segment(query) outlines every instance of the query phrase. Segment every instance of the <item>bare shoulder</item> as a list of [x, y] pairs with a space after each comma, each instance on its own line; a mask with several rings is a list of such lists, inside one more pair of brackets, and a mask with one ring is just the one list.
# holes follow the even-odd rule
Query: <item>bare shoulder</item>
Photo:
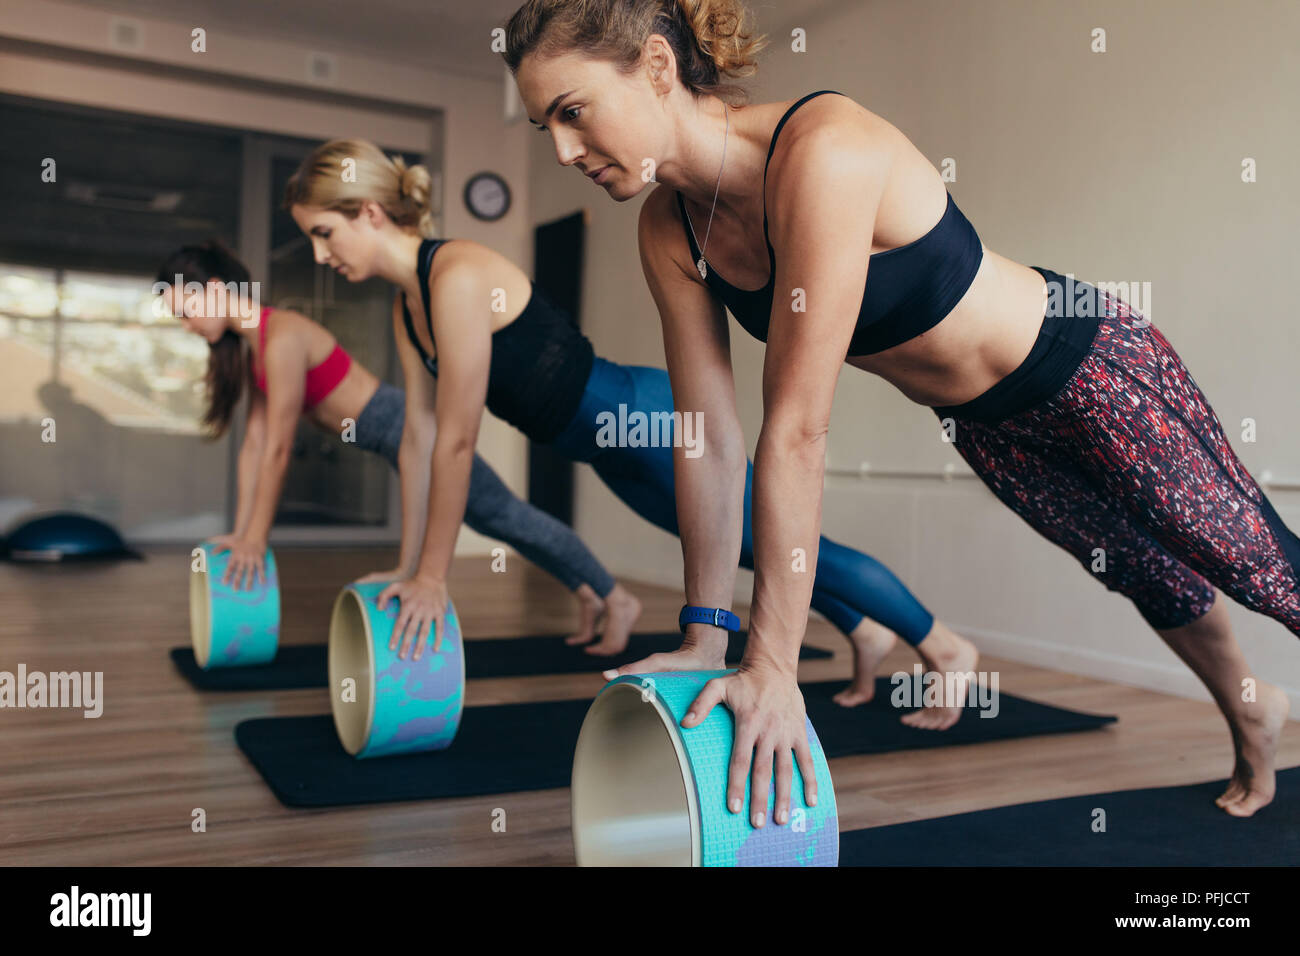
[[887, 174], [900, 145], [905, 139], [896, 127], [845, 95], [822, 95], [806, 102], [790, 115], [779, 137], [768, 167], [767, 183], [796, 180], [804, 176], [816, 177], [831, 164], [841, 168], [846, 164], [882, 175]]
[[265, 337], [265, 356], [273, 355], [280, 361], [296, 360], [294, 356], [302, 356], [308, 363], [313, 364], [323, 359], [335, 347], [336, 339], [330, 331], [303, 313], [290, 309], [273, 308], [267, 317], [268, 325]]
[[263, 339], [267, 353], [273, 350], [277, 352], [305, 344], [309, 330], [308, 326], [315, 325], [308, 318], [295, 310], [271, 307], [262, 320], [267, 323]]
[[301, 334], [312, 335], [318, 333], [330, 334], [327, 329], [308, 315], [294, 309], [280, 308], [274, 308], [271, 313], [270, 324], [267, 331], [268, 339], [276, 333], [278, 328], [286, 331], [291, 334]]
[[523, 277], [526, 281], [526, 275], [511, 259], [494, 249], [473, 240], [457, 239], [445, 243], [436, 251], [430, 271], [430, 287], [432, 292], [435, 286], [445, 289], [460, 289], [502, 286], [508, 282]]

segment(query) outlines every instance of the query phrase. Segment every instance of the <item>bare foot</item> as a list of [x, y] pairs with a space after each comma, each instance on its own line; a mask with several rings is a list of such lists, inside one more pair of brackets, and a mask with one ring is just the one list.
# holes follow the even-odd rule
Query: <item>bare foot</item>
[[604, 599], [605, 611], [603, 630], [600, 639], [585, 648], [586, 653], [598, 656], [612, 656], [622, 653], [628, 645], [630, 634], [642, 611], [642, 603], [619, 583]]
[[875, 674], [879, 665], [897, 642], [897, 634], [871, 619], [864, 618], [848, 639], [853, 650], [854, 674], [852, 683], [832, 697], [833, 702], [845, 707], [854, 707], [870, 702], [875, 694]]
[[972, 643], [958, 635], [941, 622], [936, 620], [930, 633], [916, 646], [927, 673], [936, 672], [942, 676], [943, 703], [936, 706], [925, 706], [900, 718], [902, 723], [913, 728], [943, 731], [954, 725], [962, 715], [968, 692], [978, 661], [978, 651]]
[[594, 639], [596, 626], [605, 609], [605, 603], [589, 584], [583, 583], [572, 593], [579, 604], [580, 622], [578, 631], [564, 639], [567, 645], [587, 644]]
[[1243, 705], [1239, 722], [1230, 721], [1236, 756], [1233, 774], [1226, 790], [1216, 801], [1217, 805], [1232, 816], [1248, 817], [1272, 801], [1275, 794], [1275, 754], [1281, 731], [1289, 712], [1289, 700], [1284, 691], [1274, 685], [1258, 682], [1257, 687], [1257, 701]]

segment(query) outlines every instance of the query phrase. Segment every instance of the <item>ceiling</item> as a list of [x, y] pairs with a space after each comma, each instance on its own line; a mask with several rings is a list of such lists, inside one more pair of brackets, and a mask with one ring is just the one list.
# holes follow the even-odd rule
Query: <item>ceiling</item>
[[[78, 4], [121, 15], [134, 15], [194, 24], [229, 33], [282, 39], [326, 51], [389, 59], [487, 79], [498, 79], [502, 74], [502, 57], [490, 49], [492, 28], [504, 25], [523, 0], [367, 0], [363, 3], [313, 0], [72, 0]], [[784, 27], [835, 0], [750, 0], [749, 5], [763, 33], [789, 32]], [[468, 42], [481, 37], [481, 43]]]

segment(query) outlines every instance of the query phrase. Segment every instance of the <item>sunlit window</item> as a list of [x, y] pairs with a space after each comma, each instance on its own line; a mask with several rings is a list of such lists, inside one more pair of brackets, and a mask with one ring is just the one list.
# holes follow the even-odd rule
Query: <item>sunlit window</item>
[[161, 309], [152, 291], [152, 278], [78, 272], [0, 264], [0, 421], [38, 421], [49, 412], [39, 389], [53, 381], [69, 390], [71, 399], [116, 425], [197, 434], [203, 406], [203, 379], [210, 349], [204, 339], [183, 330], [179, 322]]

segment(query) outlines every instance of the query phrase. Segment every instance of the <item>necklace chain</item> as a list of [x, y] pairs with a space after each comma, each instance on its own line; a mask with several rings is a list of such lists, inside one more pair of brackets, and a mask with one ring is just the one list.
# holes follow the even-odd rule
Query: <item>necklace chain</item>
[[724, 117], [726, 121], [726, 127], [724, 133], [724, 147], [712, 206], [703, 245], [701, 245], [690, 220], [689, 213], [687, 213], [687, 222], [697, 246], [700, 250], [700, 256], [696, 263], [702, 278], [707, 278], [707, 264], [705, 258], [705, 251], [711, 230], [711, 226], [714, 216], [726, 154], [728, 136], [729, 132], [729, 112], [724, 102]]

